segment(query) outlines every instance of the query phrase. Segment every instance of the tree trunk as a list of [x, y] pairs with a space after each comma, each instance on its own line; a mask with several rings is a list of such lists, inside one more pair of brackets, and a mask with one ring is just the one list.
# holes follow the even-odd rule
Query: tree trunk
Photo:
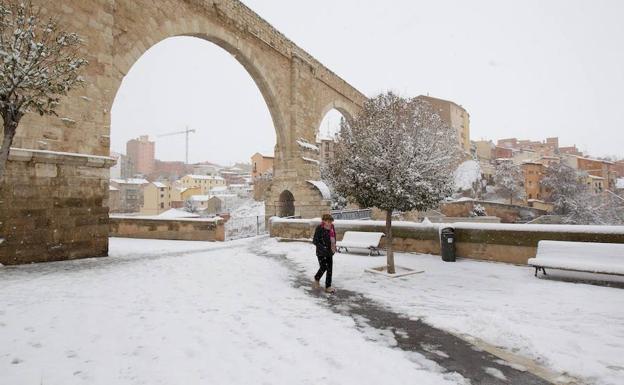
[[392, 210], [388, 210], [386, 213], [386, 241], [387, 263], [387, 272], [390, 274], [395, 274], [395, 268], [393, 248], [392, 222]]
[[18, 122], [4, 120], [4, 136], [2, 144], [0, 148], [0, 183], [4, 182], [4, 174], [6, 169], [6, 165], [8, 160], [10, 148], [12, 144]]

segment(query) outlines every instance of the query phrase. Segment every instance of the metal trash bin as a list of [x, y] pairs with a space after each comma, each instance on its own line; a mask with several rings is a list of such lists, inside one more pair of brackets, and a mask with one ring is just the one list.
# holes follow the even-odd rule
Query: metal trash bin
[[441, 247], [441, 252], [442, 260], [446, 262], [456, 262], [455, 247], [455, 233], [453, 228], [448, 227], [441, 229], [440, 233]]

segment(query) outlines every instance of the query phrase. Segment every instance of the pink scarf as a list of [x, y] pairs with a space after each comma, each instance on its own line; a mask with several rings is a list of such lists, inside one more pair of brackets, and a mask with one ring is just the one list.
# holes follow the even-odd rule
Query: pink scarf
[[[334, 225], [332, 224], [329, 230], [330, 232], [330, 238], [336, 238], [336, 234]], [[325, 229], [324, 222], [321, 222], [321, 226]]]

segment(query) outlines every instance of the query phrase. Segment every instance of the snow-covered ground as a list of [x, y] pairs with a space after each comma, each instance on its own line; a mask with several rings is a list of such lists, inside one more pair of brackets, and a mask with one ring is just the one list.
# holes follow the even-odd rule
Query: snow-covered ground
[[252, 199], [248, 199], [241, 202], [241, 205], [231, 212], [230, 214], [232, 218], [238, 218], [261, 217], [265, 216], [265, 201], [256, 201]]
[[[531, 267], [520, 267], [506, 264], [464, 260], [453, 263], [443, 263], [438, 256], [398, 253], [395, 257], [398, 265], [426, 272], [402, 278], [391, 279], [364, 272], [365, 268], [385, 265], [385, 257], [374, 257], [342, 253], [334, 258], [334, 286], [358, 291], [398, 312], [421, 319], [430, 324], [465, 336], [474, 337], [532, 359], [555, 371], [581, 377], [589, 384], [620, 385], [624, 383], [624, 289], [535, 278]], [[276, 253], [283, 253], [302, 267], [311, 277], [318, 267], [312, 244], [307, 243], [279, 242], [271, 238], [261, 246]]]
[[[111, 239], [111, 257], [15, 267], [0, 267], [0, 384], [20, 385], [123, 384], [417, 384], [465, 384], [465, 380], [456, 374], [442, 373], [437, 365], [420, 355], [391, 348], [391, 342], [375, 342], [358, 330], [352, 318], [338, 315], [323, 305], [324, 298], [315, 298], [290, 285], [291, 271], [275, 260], [254, 254], [249, 248], [259, 243], [258, 239], [219, 243], [118, 239]], [[294, 249], [302, 249], [310, 259], [308, 245], [293, 245]], [[345, 270], [341, 259], [339, 276], [344, 279]]]

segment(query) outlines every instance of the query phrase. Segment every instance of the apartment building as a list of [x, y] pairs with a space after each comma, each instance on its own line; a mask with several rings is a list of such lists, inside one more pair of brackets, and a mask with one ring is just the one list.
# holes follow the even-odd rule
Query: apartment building
[[421, 95], [416, 98], [429, 102], [433, 108], [440, 116], [444, 122], [457, 131], [459, 144], [466, 154], [470, 154], [471, 149], [470, 132], [470, 115], [462, 106], [457, 104], [454, 102], [446, 100], [423, 95]]
[[180, 185], [187, 188], [196, 187], [200, 188], [202, 195], [207, 195], [212, 188], [220, 186], [226, 186], [226, 182], [224, 178], [220, 176], [190, 174], [183, 177], [178, 181]]
[[143, 202], [140, 213], [144, 215], [158, 215], [170, 209], [171, 207], [171, 188], [169, 185], [159, 182], [153, 182], [143, 187]]
[[135, 173], [145, 175], [149, 175], [154, 171], [155, 161], [155, 143], [149, 140], [148, 135], [143, 135], [136, 139], [133, 139], [127, 142], [126, 147], [126, 154], [130, 159], [134, 166]]
[[149, 184], [147, 180], [139, 178], [128, 178], [126, 179], [110, 179], [110, 185], [118, 190], [119, 190], [119, 207], [118, 212], [123, 213], [135, 213], [139, 212], [143, 204], [143, 187]]

